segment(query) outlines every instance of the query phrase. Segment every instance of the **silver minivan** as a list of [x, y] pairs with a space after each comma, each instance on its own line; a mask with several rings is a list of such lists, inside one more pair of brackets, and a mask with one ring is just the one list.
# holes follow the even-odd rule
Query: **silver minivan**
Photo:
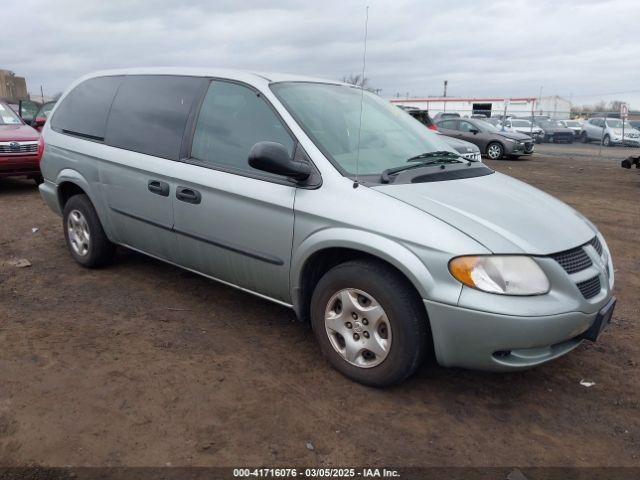
[[564, 355], [585, 340], [595, 341], [612, 316], [614, 272], [606, 241], [589, 220], [557, 199], [478, 162], [464, 159], [436, 135], [400, 109], [373, 94], [343, 83], [285, 75], [213, 70], [137, 69], [101, 72], [81, 78], [61, 97], [43, 131], [45, 146], [41, 167], [45, 180], [39, 189], [46, 203], [63, 217], [63, 231], [72, 257], [83, 267], [100, 267], [110, 262], [118, 244], [292, 308], [300, 319], [310, 321], [323, 354], [338, 371], [364, 384], [383, 387], [403, 380], [431, 355], [440, 365], [506, 371], [528, 368]]

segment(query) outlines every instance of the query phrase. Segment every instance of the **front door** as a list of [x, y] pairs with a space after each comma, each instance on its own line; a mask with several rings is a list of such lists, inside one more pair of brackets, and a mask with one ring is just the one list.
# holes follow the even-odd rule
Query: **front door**
[[226, 282], [290, 304], [289, 271], [293, 235], [295, 184], [280, 177], [255, 170], [248, 163], [249, 150], [259, 141], [281, 142], [293, 156], [295, 141], [273, 109], [258, 92], [247, 86], [232, 82], [212, 81], [203, 102], [194, 130], [190, 157], [182, 167], [176, 193], [173, 197], [175, 229], [178, 242], [179, 264]]

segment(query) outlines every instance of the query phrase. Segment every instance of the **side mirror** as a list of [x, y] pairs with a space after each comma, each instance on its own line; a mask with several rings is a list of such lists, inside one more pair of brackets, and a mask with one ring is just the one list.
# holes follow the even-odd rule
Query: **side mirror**
[[475, 135], [479, 133], [479, 130], [477, 129], [470, 129], [469, 131]]
[[31, 126], [35, 128], [43, 127], [46, 122], [47, 119], [44, 117], [37, 117], [31, 122]]
[[311, 174], [311, 167], [307, 164], [293, 161], [290, 157], [288, 150], [281, 144], [273, 142], [264, 141], [258, 143], [253, 146], [249, 154], [248, 161], [249, 165], [255, 169], [292, 178], [299, 181], [306, 180]]

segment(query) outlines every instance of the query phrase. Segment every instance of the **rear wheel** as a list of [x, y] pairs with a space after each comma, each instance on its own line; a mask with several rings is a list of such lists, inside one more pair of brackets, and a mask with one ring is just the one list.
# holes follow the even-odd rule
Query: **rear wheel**
[[392, 268], [382, 263], [364, 260], [355, 260], [335, 266], [321, 278], [313, 293], [311, 305], [311, 323], [323, 354], [336, 369], [353, 380], [369, 386], [382, 387], [397, 383], [405, 379], [415, 371], [432, 345], [424, 307], [409, 282], [399, 273]]
[[583, 130], [580, 135], [580, 140], [581, 138], [582, 143], [588, 143], [589, 141], [587, 134]]
[[63, 226], [66, 242], [71, 255], [77, 263], [88, 268], [96, 268], [110, 263], [115, 253], [115, 245], [107, 237], [103, 229], [97, 214], [89, 198], [85, 194], [72, 196], [66, 203], [63, 213]]
[[500, 143], [496, 142], [491, 142], [487, 147], [487, 156], [492, 160], [496, 160], [502, 158], [504, 154], [504, 148]]

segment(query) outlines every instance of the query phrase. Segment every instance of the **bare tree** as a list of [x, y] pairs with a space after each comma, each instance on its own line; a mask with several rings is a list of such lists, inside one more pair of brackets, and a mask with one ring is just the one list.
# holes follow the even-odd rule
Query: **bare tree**
[[614, 100], [609, 103], [609, 110], [613, 112], [620, 112], [622, 105], [626, 103], [625, 102], [618, 100]]
[[360, 74], [350, 74], [342, 77], [341, 80], [342, 82], [346, 83], [367, 89], [369, 89], [369, 82], [368, 78], [364, 77]]

